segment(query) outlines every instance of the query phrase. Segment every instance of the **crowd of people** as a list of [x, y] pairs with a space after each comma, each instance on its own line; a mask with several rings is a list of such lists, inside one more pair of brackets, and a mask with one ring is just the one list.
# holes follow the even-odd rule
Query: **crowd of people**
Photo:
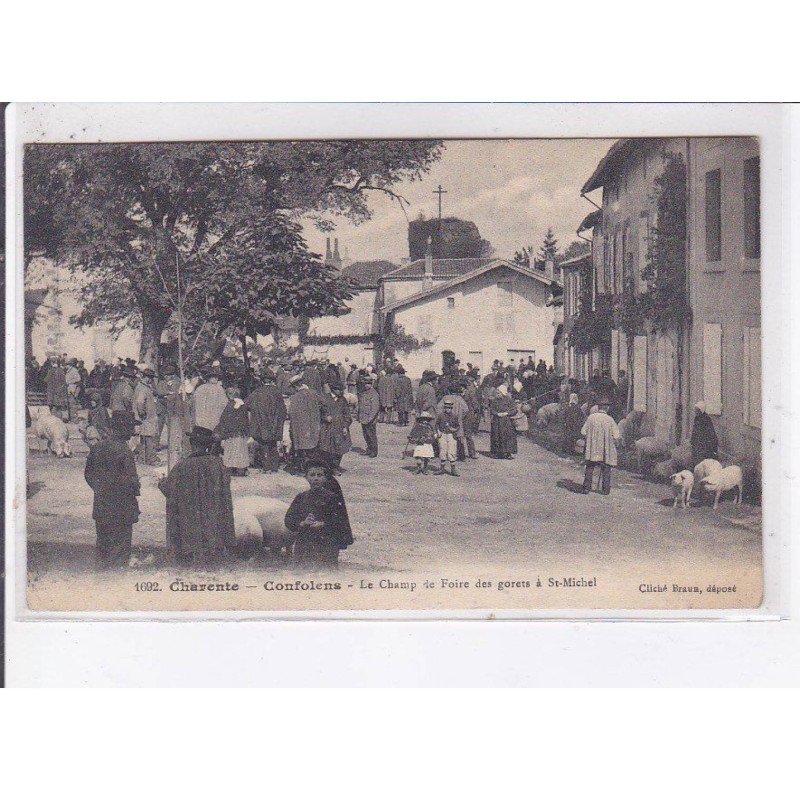
[[[515, 458], [518, 434], [527, 431], [536, 412], [550, 402], [559, 404], [565, 453], [574, 453], [577, 440], [584, 438], [586, 469], [583, 491], [590, 491], [594, 469], [600, 468], [603, 493], [610, 492], [610, 467], [617, 465], [618, 422], [630, 405], [627, 376], [620, 370], [617, 382], [597, 369], [587, 382], [560, 377], [542, 361], [494, 362], [485, 376], [475, 366], [452, 358], [439, 373], [426, 369], [415, 387], [401, 363], [389, 357], [376, 367], [298, 358], [264, 362], [248, 373], [215, 362], [180, 377], [175, 363], [166, 360], [157, 368], [128, 359], [111, 366], [99, 360], [90, 373], [78, 359], [49, 357], [44, 365], [28, 362], [29, 388], [43, 390], [52, 413], [70, 421], [82, 407], [87, 413], [86, 438], [92, 444], [86, 467], [86, 481], [94, 488], [99, 565], [120, 566], [130, 558], [132, 527], [138, 516], [139, 481], [135, 463], [162, 464], [159, 451], [166, 450], [167, 474], [159, 485], [167, 500], [167, 543], [178, 559], [201, 559], [232, 547], [235, 542], [230, 484], [232, 477], [246, 477], [253, 468], [269, 474], [282, 469], [307, 477], [310, 489], [294, 502], [285, 525], [296, 533], [301, 546], [295, 553], [309, 562], [331, 565], [353, 540], [345, 500], [335, 475], [342, 474], [342, 457], [354, 451], [350, 428], [357, 421], [363, 434], [365, 458], [378, 457], [379, 425], [410, 426], [404, 457], [412, 447], [417, 474], [447, 474], [458, 477], [457, 463], [479, 458], [474, 437], [489, 429], [489, 457], [502, 460]], [[708, 421], [699, 417], [698, 435], [709, 441]]]

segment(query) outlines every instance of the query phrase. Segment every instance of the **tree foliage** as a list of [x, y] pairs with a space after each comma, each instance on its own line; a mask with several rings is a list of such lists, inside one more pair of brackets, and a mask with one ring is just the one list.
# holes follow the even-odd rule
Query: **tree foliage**
[[538, 254], [539, 261], [555, 261], [558, 254], [558, 242], [554, 235], [552, 228], [548, 228]]
[[[370, 218], [367, 193], [379, 190], [403, 202], [391, 187], [400, 180], [416, 180], [427, 171], [441, 153], [441, 142], [427, 141], [382, 141], [98, 144], [94, 145], [30, 145], [25, 156], [25, 197], [26, 257], [46, 253], [87, 276], [80, 291], [82, 310], [75, 321], [80, 325], [106, 324], [142, 327], [142, 357], [152, 359], [162, 333], [178, 307], [205, 311], [204, 297], [223, 294], [213, 272], [233, 279], [232, 264], [242, 269], [255, 264], [273, 274], [282, 263], [292, 265], [298, 287], [271, 284], [279, 294], [267, 308], [291, 308], [294, 313], [338, 312], [338, 297], [323, 310], [315, 283], [327, 291], [333, 288], [318, 260], [299, 250], [297, 229], [290, 230], [291, 217], [309, 214], [323, 230], [331, 227], [331, 219], [341, 215], [357, 223]], [[246, 329], [263, 324], [252, 316], [252, 302], [229, 303], [225, 312], [238, 308], [247, 312], [237, 324]], [[272, 251], [254, 263], [252, 248], [266, 243], [290, 248], [285, 252]], [[247, 274], [236, 273], [240, 287], [247, 281]]]
[[438, 218], [428, 219], [422, 217], [410, 222], [408, 228], [409, 254], [412, 261], [425, 258], [428, 239], [431, 238], [432, 254], [434, 258], [477, 258], [490, 256], [493, 250], [489, 242], [481, 237], [477, 226], [474, 222], [453, 217], [449, 217], [441, 219], [441, 236]]

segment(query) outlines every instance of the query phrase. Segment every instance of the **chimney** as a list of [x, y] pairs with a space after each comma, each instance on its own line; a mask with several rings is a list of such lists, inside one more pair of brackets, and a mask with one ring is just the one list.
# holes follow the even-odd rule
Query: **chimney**
[[424, 275], [426, 284], [433, 284], [433, 271], [432, 242], [432, 238], [429, 236], [427, 240], [427, 245], [425, 257], [425, 270]]
[[330, 265], [332, 258], [330, 237], [326, 237], [326, 250], [325, 263]]
[[554, 261], [547, 259], [544, 264], [545, 268], [545, 276], [548, 280], [553, 281], [554, 279]]

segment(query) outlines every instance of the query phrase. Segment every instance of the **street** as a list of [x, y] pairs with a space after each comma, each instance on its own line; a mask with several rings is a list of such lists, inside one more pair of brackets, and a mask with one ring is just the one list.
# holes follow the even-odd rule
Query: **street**
[[[476, 437], [479, 459], [458, 464], [460, 475], [414, 475], [414, 458], [400, 459], [408, 429], [379, 424], [379, 457], [366, 458], [359, 426], [352, 427], [355, 450], [344, 457], [341, 481], [356, 542], [341, 554], [339, 575], [362, 577], [390, 575], [400, 581], [430, 579], [432, 592], [406, 597], [391, 587], [377, 598], [372, 591], [343, 602], [341, 598], [263, 593], [243, 603], [244, 596], [215, 596], [213, 608], [371, 608], [572, 607], [577, 608], [754, 607], [761, 601], [761, 508], [724, 501], [716, 512], [708, 505], [673, 509], [670, 488], [621, 470], [613, 471], [611, 496], [575, 494], [583, 473], [579, 458], [561, 458], [520, 435], [518, 456], [511, 462], [488, 458], [488, 432]], [[93, 575], [94, 526], [91, 517], [92, 492], [83, 480], [84, 459], [35, 455], [28, 459], [33, 495], [28, 501], [29, 605], [38, 609], [163, 608], [168, 599], [128, 592], [135, 581], [158, 579], [165, 582], [179, 573], [166, 562], [164, 500], [156, 486], [157, 468], [138, 466], [142, 482], [141, 518], [134, 528], [134, 551], [152, 563], [124, 573]], [[308, 486], [302, 478], [286, 474], [265, 475], [252, 471], [248, 477], [232, 478], [234, 497], [259, 494], [289, 500]], [[251, 556], [216, 569], [213, 576], [237, 577], [260, 587], [268, 577], [292, 578], [294, 569]], [[565, 576], [594, 577], [598, 587], [582, 590], [552, 584]], [[494, 591], [475, 598], [476, 577], [493, 584]], [[524, 585], [496, 591], [500, 579]], [[707, 592], [709, 582], [727, 588], [720, 594]], [[463, 605], [457, 584], [463, 577], [473, 584], [463, 588]], [[76, 580], [85, 584], [86, 597], [74, 589]], [[173, 597], [168, 608], [183, 608]]]

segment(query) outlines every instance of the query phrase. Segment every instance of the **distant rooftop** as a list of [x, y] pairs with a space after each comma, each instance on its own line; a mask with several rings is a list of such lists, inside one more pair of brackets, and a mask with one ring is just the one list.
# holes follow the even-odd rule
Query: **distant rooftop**
[[377, 260], [375, 261], [362, 261], [354, 262], [344, 267], [341, 271], [342, 276], [349, 278], [356, 286], [363, 288], [377, 287], [379, 279], [386, 274], [399, 268], [397, 264], [384, 260]]
[[[476, 258], [432, 259], [433, 278], [445, 280], [459, 277], [498, 259], [493, 258]], [[384, 275], [384, 280], [397, 280], [418, 279], [425, 276], [425, 259], [419, 259], [412, 262]]]

